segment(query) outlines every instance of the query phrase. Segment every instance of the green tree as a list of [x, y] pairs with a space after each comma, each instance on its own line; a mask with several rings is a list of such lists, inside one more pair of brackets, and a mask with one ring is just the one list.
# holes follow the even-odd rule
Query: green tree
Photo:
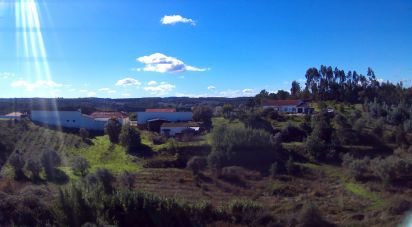
[[55, 178], [56, 170], [55, 168], [61, 163], [61, 159], [59, 155], [54, 151], [46, 150], [47, 151], [43, 151], [41, 155], [41, 163], [43, 167], [45, 172], [48, 179], [53, 179]]
[[40, 162], [38, 160], [34, 159], [30, 159], [27, 161], [26, 168], [27, 170], [31, 172], [32, 176], [32, 179], [35, 181], [39, 179], [40, 178], [39, 174], [40, 174], [42, 168]]
[[80, 128], [79, 133], [79, 135], [83, 140], [84, 141], [88, 139], [90, 135], [87, 129], [83, 128]]
[[203, 170], [207, 167], [207, 158], [199, 156], [194, 156], [188, 161], [187, 166], [188, 168], [192, 170], [193, 174], [193, 175], [197, 175]]
[[122, 126], [118, 120], [114, 118], [110, 118], [112, 119], [109, 119], [106, 125], [105, 130], [106, 133], [109, 137], [110, 142], [115, 144], [119, 142], [119, 137], [122, 127]]
[[15, 151], [10, 157], [9, 160], [9, 164], [13, 167], [15, 174], [15, 178], [16, 180], [20, 180], [24, 178], [25, 176], [23, 170], [24, 164], [25, 166], [25, 161], [23, 156], [19, 151]]
[[203, 122], [203, 125], [208, 129], [210, 129], [212, 127], [212, 123], [213, 111], [209, 106], [203, 105], [198, 105], [200, 106], [196, 106], [193, 111], [193, 120], [199, 122]]
[[128, 124], [127, 124], [123, 126], [120, 135], [120, 144], [126, 148], [128, 152], [133, 152], [138, 150], [141, 145], [141, 141], [140, 132], [136, 129], [138, 128], [133, 127]]
[[208, 157], [209, 166], [217, 170], [226, 166], [240, 166], [248, 168], [267, 170], [272, 163], [278, 159], [280, 148], [274, 144], [270, 134], [262, 130], [258, 130], [246, 128], [242, 125], [218, 125], [211, 131], [212, 151]]
[[293, 98], [297, 98], [299, 97], [301, 93], [301, 89], [300, 85], [297, 81], [293, 81], [291, 87], [291, 95]]
[[230, 118], [230, 116], [234, 108], [233, 107], [231, 104], [224, 104], [222, 108], [222, 112], [224, 117], [226, 118]]

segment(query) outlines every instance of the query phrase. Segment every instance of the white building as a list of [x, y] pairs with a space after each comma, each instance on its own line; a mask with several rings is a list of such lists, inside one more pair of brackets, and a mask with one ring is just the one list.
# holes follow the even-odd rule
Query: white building
[[[96, 118], [91, 115], [87, 115], [83, 114], [79, 111], [31, 111], [31, 120], [35, 123], [65, 128], [76, 129], [84, 128], [88, 130], [95, 131], [103, 131], [107, 122], [109, 118]], [[124, 124], [125, 122], [123, 118], [117, 118], [120, 123]]]
[[198, 124], [191, 122], [176, 122], [174, 123], [163, 123], [160, 128], [161, 135], [162, 134], [168, 136], [175, 136], [175, 135], [183, 132], [186, 130], [190, 129], [194, 131], [194, 132], [199, 131], [200, 128]]
[[303, 100], [264, 100], [262, 104], [263, 108], [266, 109], [271, 108], [277, 111], [285, 113], [304, 114], [310, 114], [313, 112], [313, 108], [310, 108], [308, 103]]
[[0, 115], [0, 119], [16, 120], [20, 120], [26, 116], [27, 115], [20, 112], [13, 112], [5, 115]]
[[156, 119], [173, 122], [190, 121], [192, 121], [193, 116], [192, 112], [178, 112], [177, 113], [175, 109], [148, 109], [144, 112], [137, 112], [137, 122], [139, 125], [143, 125], [147, 123], [150, 120]]

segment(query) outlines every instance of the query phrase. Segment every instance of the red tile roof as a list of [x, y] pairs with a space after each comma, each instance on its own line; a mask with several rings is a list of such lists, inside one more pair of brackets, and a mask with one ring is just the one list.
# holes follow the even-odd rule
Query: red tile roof
[[176, 112], [176, 109], [168, 108], [170, 109], [146, 109], [145, 112]]
[[303, 101], [301, 100], [264, 100], [263, 102], [263, 106], [297, 106], [303, 103]]
[[129, 117], [125, 114], [120, 112], [93, 112], [93, 113], [89, 115], [91, 117], [96, 119], [97, 118], [113, 118], [111, 117], [118, 118], [125, 118]]

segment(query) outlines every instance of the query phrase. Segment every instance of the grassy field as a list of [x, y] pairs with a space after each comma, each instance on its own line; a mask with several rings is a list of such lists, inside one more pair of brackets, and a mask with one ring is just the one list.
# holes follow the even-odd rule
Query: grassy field
[[67, 173], [70, 177], [75, 178], [70, 168], [70, 163], [73, 158], [77, 156], [82, 156], [88, 160], [91, 166], [90, 171], [93, 172], [99, 168], [105, 168], [117, 174], [125, 171], [134, 172], [138, 172], [141, 168], [141, 164], [139, 163], [139, 159], [133, 156], [129, 155], [123, 147], [119, 145], [115, 145], [111, 144], [107, 136], [100, 136], [92, 140], [92, 145], [79, 148], [70, 149], [67, 153], [67, 158], [66, 165], [60, 168]]

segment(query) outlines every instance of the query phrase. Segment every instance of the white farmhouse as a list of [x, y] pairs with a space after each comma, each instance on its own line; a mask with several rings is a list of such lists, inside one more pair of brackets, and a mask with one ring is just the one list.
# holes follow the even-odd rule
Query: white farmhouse
[[[46, 125], [59, 127], [73, 129], [77, 129], [84, 128], [91, 131], [103, 131], [107, 122], [111, 117], [107, 118], [108, 117], [101, 118], [102, 114], [88, 115], [83, 114], [79, 111], [31, 111], [31, 120], [35, 123], [43, 124]], [[123, 124], [127, 122], [123, 117], [117, 118], [118, 114], [112, 114], [116, 112], [110, 112], [119, 122]], [[111, 114], [107, 114], [106, 116]]]
[[144, 112], [137, 112], [137, 123], [140, 125], [144, 125], [148, 123], [148, 121], [156, 119], [172, 122], [191, 121], [192, 121], [193, 116], [192, 112], [178, 112], [177, 113], [175, 109], [146, 109], [146, 111]]
[[17, 120], [20, 120], [26, 116], [26, 114], [19, 112], [13, 112], [5, 115], [1, 115], [0, 118], [1, 119]]
[[313, 112], [313, 108], [310, 108], [309, 104], [303, 100], [297, 99], [299, 100], [264, 100], [262, 104], [263, 108], [266, 109], [271, 108], [277, 111], [285, 113], [304, 114], [310, 114]]
[[168, 136], [174, 136], [177, 134], [183, 133], [186, 130], [190, 129], [194, 131], [199, 131], [200, 128], [198, 124], [193, 122], [177, 122], [173, 123], [163, 123], [160, 128], [161, 135], [162, 134]]

